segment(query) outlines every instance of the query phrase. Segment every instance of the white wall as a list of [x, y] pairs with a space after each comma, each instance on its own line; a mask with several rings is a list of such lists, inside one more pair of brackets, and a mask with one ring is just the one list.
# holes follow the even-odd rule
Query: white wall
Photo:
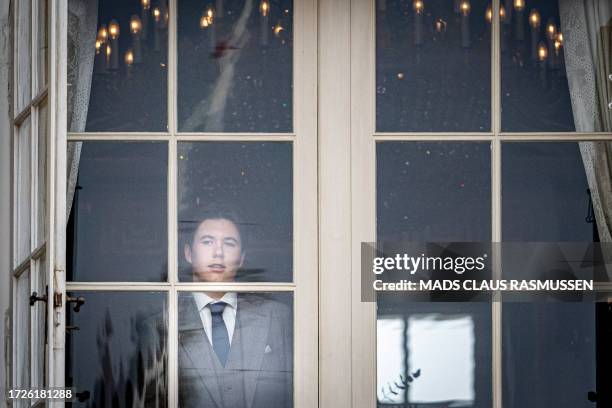
[[[0, 4], [0, 390], [5, 388], [6, 382], [5, 335], [7, 335], [5, 325], [9, 322], [4, 318], [9, 314], [10, 298], [10, 258], [10, 243], [11, 233], [10, 220], [11, 190], [10, 185], [11, 163], [11, 129], [9, 115], [9, 85], [10, 61], [12, 53], [10, 32], [11, 26], [9, 16], [9, 1], [2, 0]], [[0, 407], [6, 406], [4, 392], [0, 391]]]

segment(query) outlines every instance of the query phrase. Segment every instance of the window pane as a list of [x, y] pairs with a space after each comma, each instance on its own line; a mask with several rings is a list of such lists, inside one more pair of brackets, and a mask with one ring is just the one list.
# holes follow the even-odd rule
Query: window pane
[[532, 142], [528, 143], [502, 143], [502, 196], [503, 240], [508, 241], [593, 241], [595, 224], [586, 221], [589, 208], [589, 188], [578, 142]]
[[[584, 303], [505, 303], [502, 309], [503, 333], [503, 397], [505, 406], [537, 407], [548, 406], [589, 406], [588, 393], [596, 390], [597, 366], [607, 364], [596, 355], [596, 347], [604, 338], [598, 335], [598, 327], [605, 327], [605, 315], [597, 312], [598, 305]], [[590, 206], [587, 178], [580, 150], [580, 143], [570, 142], [541, 143], [504, 143], [502, 147], [502, 194], [503, 238], [507, 241], [587, 241], [598, 240], [595, 222], [587, 220]], [[606, 390], [599, 390], [600, 396]]]
[[[15, 370], [16, 374], [14, 388], [28, 388], [30, 385], [30, 308], [29, 304], [30, 290], [30, 271], [26, 270], [17, 278], [14, 298], [15, 304], [14, 334], [17, 341], [14, 343], [16, 348], [14, 352], [15, 358]], [[26, 400], [17, 401], [19, 406], [28, 406]]]
[[[380, 407], [390, 404], [455, 404], [472, 407], [491, 407], [491, 312], [489, 303], [418, 303], [401, 296], [385, 293], [379, 295], [377, 301], [377, 400]], [[418, 241], [489, 241], [491, 234], [490, 195], [490, 148], [488, 143], [378, 142], [377, 147], [377, 236], [379, 242]]]
[[486, 19], [488, 1], [481, 0], [445, 2], [425, 1], [378, 0], [376, 19], [376, 130], [382, 132], [423, 131], [462, 131], [483, 132], [490, 131], [490, 85], [491, 25]]
[[77, 313], [73, 311], [74, 303], [67, 310], [67, 327], [73, 327], [67, 330], [66, 341], [66, 386], [75, 388], [78, 400], [65, 405], [74, 407], [143, 406], [167, 406], [167, 367], [168, 363], [167, 330], [168, 322], [166, 297], [165, 293], [145, 292], [81, 292], [68, 294], [74, 297], [81, 296], [85, 297], [85, 303]]
[[[33, 318], [36, 325], [32, 340], [33, 348], [33, 357], [35, 360], [33, 365], [32, 382], [32, 386], [36, 386], [41, 387], [45, 385], [46, 377], [46, 328], [46, 318], [47, 306], [46, 302], [39, 301], [32, 306], [33, 312]], [[46, 275], [47, 269], [46, 253], [41, 258], [36, 260], [37, 280], [36, 289], [38, 296], [42, 296], [47, 293], [47, 282]]]
[[49, 43], [49, 38], [48, 33], [49, 29], [48, 22], [49, 17], [48, 0], [37, 0], [38, 26], [38, 43], [37, 47], [38, 59], [38, 89], [41, 90], [47, 83], [49, 67], [48, 53]]
[[164, 281], [167, 277], [167, 144], [163, 142], [83, 142], [79, 167], [79, 173], [68, 230], [68, 280], [79, 281]]
[[489, 143], [435, 142], [379, 142], [377, 146], [377, 225], [378, 241], [490, 241], [491, 207], [490, 147]]
[[38, 154], [37, 185], [38, 190], [37, 195], [37, 207], [38, 211], [37, 222], [37, 241], [38, 245], [45, 241], [47, 228], [46, 225], [47, 219], [46, 215], [47, 195], [47, 151], [48, 125], [48, 108], [46, 100], [39, 108], [38, 125]]
[[29, 117], [18, 129], [17, 147], [18, 157], [16, 180], [17, 194], [17, 206], [16, 211], [18, 228], [16, 245], [17, 255], [17, 263], [22, 261], [30, 254], [31, 238], [31, 122]]
[[293, 1], [289, 0], [267, 1], [218, 0], [210, 2], [195, 0], [178, 0], [178, 103], [179, 131], [187, 132], [292, 132]]
[[180, 279], [186, 281], [254, 281], [287, 282], [292, 280], [293, 254], [293, 185], [292, 144], [288, 142], [198, 142], [194, 143], [178, 143], [178, 207]]
[[68, 84], [69, 128], [71, 132], [94, 131], [167, 131], [167, 44], [168, 10], [166, 0], [150, 3], [144, 8], [140, 1], [104, 0], [88, 0], [80, 2], [70, 2], [69, 13], [69, 31], [68, 49], [69, 57]]
[[586, 4], [580, 0], [556, 1], [534, 0], [523, 4], [523, 8], [509, 7], [503, 24], [502, 47], [502, 103], [503, 107], [502, 126], [505, 131], [523, 132], [528, 131], [610, 131], [612, 112], [607, 108], [610, 101], [610, 81], [607, 77], [612, 73], [609, 56], [612, 49], [609, 20], [612, 16], [608, 0], [595, 0]]
[[178, 311], [178, 367], [179, 407], [212, 406], [293, 408], [293, 299], [291, 293], [180, 293]]
[[32, 41], [31, 32], [32, 25], [31, 8], [31, 0], [22, 1], [16, 1], [17, 16], [16, 21], [16, 37], [17, 55], [15, 67], [17, 76], [16, 93], [16, 107], [15, 114], [19, 113], [30, 102], [31, 96], [31, 75], [32, 71], [31, 60], [31, 45]]

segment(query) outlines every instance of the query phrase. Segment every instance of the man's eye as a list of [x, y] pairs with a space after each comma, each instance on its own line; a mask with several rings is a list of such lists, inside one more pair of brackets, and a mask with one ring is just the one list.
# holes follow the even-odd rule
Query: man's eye
[[235, 247], [237, 245], [232, 241], [226, 241], [225, 243], [226, 245], [231, 247]]
[[203, 240], [202, 243], [202, 244], [207, 245], [212, 245], [213, 241], [208, 239], [207, 240]]

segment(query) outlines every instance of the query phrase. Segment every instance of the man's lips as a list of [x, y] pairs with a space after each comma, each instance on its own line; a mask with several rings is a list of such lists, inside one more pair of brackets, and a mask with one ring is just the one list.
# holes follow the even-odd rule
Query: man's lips
[[209, 267], [209, 268], [212, 272], [216, 272], [221, 273], [225, 271], [225, 266], [221, 264], [211, 264], [207, 266]]

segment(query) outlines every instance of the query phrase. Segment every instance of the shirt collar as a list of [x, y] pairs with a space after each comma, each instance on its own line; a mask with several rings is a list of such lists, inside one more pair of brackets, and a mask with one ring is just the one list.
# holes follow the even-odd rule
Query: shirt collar
[[196, 304], [198, 311], [202, 311], [205, 307], [212, 303], [221, 302], [225, 302], [229, 306], [236, 310], [237, 310], [237, 292], [226, 292], [221, 299], [217, 300], [211, 297], [207, 294], [202, 292], [195, 292], [193, 294]]

